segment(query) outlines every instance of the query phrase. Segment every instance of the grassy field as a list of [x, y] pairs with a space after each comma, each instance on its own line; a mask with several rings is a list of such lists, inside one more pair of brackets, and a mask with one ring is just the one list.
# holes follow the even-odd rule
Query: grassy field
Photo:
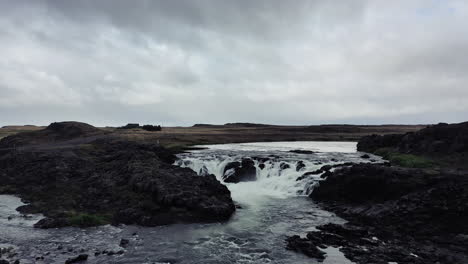
[[382, 134], [403, 133], [419, 130], [426, 126], [389, 125], [379, 126], [351, 126], [347, 125], [305, 126], [261, 126], [255, 127], [242, 125], [234, 126], [208, 126], [186, 127], [164, 127], [160, 132], [150, 132], [139, 129], [121, 130], [114, 130], [113, 134], [129, 139], [154, 142], [157, 141], [162, 145], [173, 149], [182, 148], [193, 145], [234, 143], [251, 142], [288, 141], [357, 141], [363, 136], [374, 134]]
[[[304, 126], [278, 126], [243, 124], [233, 124], [231, 125], [211, 125], [188, 127], [163, 127], [162, 131], [152, 132], [146, 131], [142, 129], [119, 129], [107, 127], [101, 129], [109, 131], [113, 135], [127, 139], [148, 142], [157, 142], [166, 147], [176, 150], [195, 145], [251, 142], [288, 141], [356, 141], [363, 136], [373, 134], [382, 134], [403, 133], [411, 131], [416, 131], [424, 127], [423, 125], [390, 125], [372, 126], [338, 125]], [[27, 126], [7, 126], [0, 129], [0, 138], [13, 134], [21, 132], [43, 129], [45, 127]]]
[[5, 126], [1, 128], [0, 129], [0, 139], [7, 136], [21, 132], [25, 132], [34, 131], [42, 129], [46, 128], [45, 127], [39, 126], [26, 125], [24, 126]]

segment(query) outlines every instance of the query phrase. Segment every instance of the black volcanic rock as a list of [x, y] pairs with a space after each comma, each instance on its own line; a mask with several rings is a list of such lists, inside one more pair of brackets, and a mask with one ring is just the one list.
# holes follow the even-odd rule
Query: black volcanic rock
[[[407, 153], [435, 158], [450, 163], [448, 168], [440, 164], [429, 169], [411, 169], [392, 166], [388, 163], [380, 164], [361, 163], [327, 171], [327, 177], [317, 185], [309, 196], [319, 202], [326, 209], [334, 212], [348, 221], [346, 225], [335, 225], [331, 224], [317, 227], [320, 231], [309, 232], [305, 238], [294, 236], [287, 239], [287, 248], [309, 254], [327, 246], [337, 247], [352, 261], [358, 263], [439, 263], [443, 264], [468, 263], [468, 196], [468, 171], [464, 169], [467, 163], [468, 143], [468, 122], [457, 124], [439, 124], [411, 133], [380, 136], [375, 135], [362, 138], [358, 145], [358, 151], [373, 152], [386, 147], [390, 152]], [[311, 254], [319, 260], [323, 258], [319, 255]]]
[[375, 135], [363, 137], [359, 142], [357, 147], [359, 151], [373, 152], [380, 148], [394, 148], [400, 152], [417, 154], [438, 155], [443, 155], [461, 153], [468, 153], [468, 122], [463, 122], [465, 123], [449, 124], [441, 123], [437, 125], [430, 126], [419, 131], [402, 134], [387, 135], [381, 136]]
[[348, 225], [354, 226], [351, 231], [349, 226], [318, 227], [319, 231], [309, 233], [306, 238], [300, 238], [301, 243], [291, 245], [307, 247], [324, 245], [340, 247], [345, 256], [358, 263], [379, 263], [378, 258], [385, 262], [393, 261], [400, 263], [466, 263], [468, 259], [468, 239], [463, 239], [463, 234], [468, 234], [468, 181], [467, 172], [462, 171], [444, 170], [439, 171], [418, 169], [411, 169], [372, 164], [357, 164], [350, 167], [343, 167], [329, 173], [328, 177], [315, 188], [310, 197], [321, 203], [324, 208], [334, 212], [348, 221]]
[[370, 159], [370, 156], [367, 154], [365, 154], [361, 156], [361, 158], [366, 159]]
[[[338, 169], [330, 174], [326, 181], [321, 182], [320, 187], [316, 188], [310, 197], [318, 200], [322, 200], [354, 202], [384, 201], [400, 197], [427, 184], [424, 172], [420, 170], [384, 166], [369, 164], [357, 164], [353, 166]], [[436, 178], [433, 178], [432, 183], [438, 183], [439, 181], [435, 182]]]
[[81, 254], [77, 256], [66, 260], [65, 263], [65, 264], [69, 264], [83, 262], [87, 260], [88, 259], [88, 255], [86, 254]]
[[280, 165], [280, 170], [282, 171], [283, 170], [291, 168], [290, 167], [290, 165], [288, 163], [284, 162], [283, 161]]
[[55, 141], [33, 150], [24, 149], [20, 151], [9, 151], [0, 155], [0, 193], [10, 193], [18, 195], [31, 204], [21, 209], [26, 211], [42, 213], [47, 217], [36, 225], [40, 227], [49, 227], [73, 225], [85, 218], [84, 225], [93, 225], [87, 219], [99, 222], [134, 224], [150, 226], [182, 222], [209, 222], [227, 220], [235, 209], [229, 190], [212, 175], [198, 176], [192, 170], [171, 165], [176, 157], [169, 151], [154, 144], [143, 144], [119, 139], [108, 136], [98, 138], [84, 144], [63, 145], [57, 138], [71, 139], [92, 138], [96, 131], [85, 126], [83, 130], [88, 137], [83, 137], [83, 133], [68, 132], [62, 125], [50, 125], [46, 131], [33, 136], [20, 134], [10, 137], [9, 142], [19, 139], [29, 138], [34, 142], [46, 142], [54, 132]]
[[289, 152], [300, 154], [312, 154], [316, 152], [308, 150], [303, 150], [297, 149], [299, 150], [290, 150]]
[[255, 164], [253, 160], [249, 158], [245, 158], [240, 162], [232, 162], [227, 164], [224, 170], [224, 182], [232, 183], [236, 183], [248, 181], [256, 181], [256, 169]]
[[286, 240], [287, 244], [287, 249], [302, 253], [309, 257], [314, 258], [320, 261], [320, 262], [324, 260], [325, 258], [326, 253], [318, 248], [320, 244], [314, 243], [314, 241], [306, 238], [302, 238], [297, 235], [293, 235], [295, 236], [288, 237]]
[[299, 160], [296, 164], [296, 171], [300, 171], [302, 169], [306, 167], [306, 166], [302, 160], [300, 162]]
[[360, 139], [357, 146], [357, 150], [359, 151], [368, 152], [372, 153], [379, 149], [384, 148], [390, 148], [397, 147], [399, 143], [404, 136], [403, 134], [390, 134], [386, 135], [374, 135], [366, 136]]

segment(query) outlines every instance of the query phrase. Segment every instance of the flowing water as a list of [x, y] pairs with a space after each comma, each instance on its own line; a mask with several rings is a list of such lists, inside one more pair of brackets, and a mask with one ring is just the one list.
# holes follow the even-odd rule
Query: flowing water
[[[353, 142], [277, 142], [273, 143], [251, 143], [202, 146], [208, 149], [193, 151], [179, 155], [176, 165], [193, 169], [202, 177], [206, 174], [213, 174], [222, 182], [225, 173], [224, 168], [228, 163], [248, 157], [254, 158], [257, 176], [257, 181], [226, 184], [230, 190], [234, 201], [240, 207], [227, 223], [201, 224], [182, 224], [157, 227], [115, 226], [106, 226], [86, 229], [68, 228], [45, 230], [34, 229], [32, 226], [41, 216], [23, 216], [13, 210], [22, 204], [18, 198], [4, 195], [0, 195], [0, 247], [9, 249], [4, 256], [13, 255], [11, 259], [21, 259], [21, 263], [63, 263], [67, 259], [82, 253], [89, 254], [88, 263], [299, 263], [316, 263], [316, 261], [305, 256], [285, 249], [285, 237], [296, 234], [305, 235], [307, 231], [315, 230], [316, 226], [327, 223], [344, 223], [344, 221], [329, 212], [322, 210], [307, 196], [320, 181], [320, 175], [313, 175], [302, 180], [296, 180], [306, 172], [314, 171], [327, 164], [340, 164], [346, 162], [366, 162], [381, 161], [378, 157], [373, 156], [369, 159], [362, 159]], [[335, 248], [326, 248], [327, 258], [324, 263], [351, 263]], [[126, 248], [119, 247], [119, 242], [122, 237], [131, 241]], [[290, 153], [290, 150], [308, 150], [314, 152], [307, 154]], [[94, 252], [112, 252], [95, 256]]]

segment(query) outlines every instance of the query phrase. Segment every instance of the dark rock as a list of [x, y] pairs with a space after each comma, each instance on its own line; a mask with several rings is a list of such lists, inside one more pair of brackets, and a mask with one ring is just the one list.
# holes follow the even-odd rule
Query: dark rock
[[226, 172], [230, 170], [235, 170], [241, 167], [241, 163], [237, 161], [233, 162], [229, 162], [225, 167], [223, 173], [223, 175], [226, 175]]
[[308, 239], [299, 237], [300, 236], [295, 235], [286, 239], [287, 245], [287, 249], [302, 253], [309, 257], [314, 258], [322, 262], [325, 258], [326, 253], [316, 247], [319, 246], [312, 241]]
[[[149, 226], [183, 222], [210, 222], [227, 220], [235, 209], [229, 190], [212, 175], [200, 177], [190, 169], [173, 166], [175, 158], [172, 152], [154, 144], [132, 142], [106, 135], [97, 138], [93, 136], [96, 130], [83, 125], [55, 124], [48, 127], [46, 132], [24, 135], [11, 136], [6, 142], [24, 142], [24, 138], [36, 142], [47, 142], [52, 139], [48, 144], [34, 145], [34, 151], [25, 151], [30, 145], [23, 146], [24, 151], [17, 153], [9, 151], [0, 155], [0, 182], [4, 185], [13, 186], [19, 196], [31, 204], [21, 210], [44, 214], [46, 218], [39, 221], [35, 226], [43, 228], [58, 227], [83, 223], [84, 226], [109, 223], [139, 224]], [[79, 135], [79, 140], [72, 143], [67, 138]], [[75, 216], [65, 213], [70, 211], [77, 212]], [[78, 217], [78, 221], [71, 222], [71, 217]], [[66, 137], [66, 141], [59, 140]]]
[[311, 154], [315, 153], [314, 151], [304, 150], [290, 150], [289, 152], [301, 154]]
[[340, 247], [345, 256], [357, 263], [385, 263], [389, 262], [406, 263], [468, 263], [468, 239], [463, 239], [463, 234], [468, 234], [468, 179], [465, 171], [440, 171], [391, 167], [381, 164], [371, 164], [363, 163], [339, 168], [332, 172], [328, 171], [328, 177], [318, 185], [310, 195], [315, 200], [321, 202], [323, 207], [346, 219], [349, 223], [343, 226], [330, 224], [317, 227], [320, 231], [311, 232], [300, 242], [305, 245]]
[[47, 217], [38, 221], [38, 222], [34, 224], [34, 227], [39, 228], [47, 229], [48, 228], [58, 228], [68, 226], [70, 225], [70, 222], [65, 218], [55, 218]]
[[225, 172], [223, 181], [230, 183], [235, 183], [247, 181], [256, 181], [256, 169], [254, 161], [248, 158], [244, 158], [241, 162], [232, 162], [226, 165]]
[[260, 163], [258, 167], [262, 170], [265, 168], [265, 164], [263, 163], [261, 163], [261, 165]]
[[374, 201], [378, 202], [398, 198], [426, 185], [428, 183], [424, 180], [425, 174], [420, 170], [399, 168], [370, 164], [358, 164], [351, 167], [344, 167], [335, 171], [328, 176], [327, 180], [321, 183], [319, 189], [317, 187], [311, 195], [312, 198], [320, 200], [326, 199], [339, 200], [350, 202], [363, 202]]
[[128, 239], [126, 239], [122, 238], [119, 244], [121, 247], [127, 247], [130, 242]]
[[2, 259], [0, 259], [0, 264], [9, 264], [10, 262], [6, 260]]
[[319, 169], [311, 172], [307, 172], [303, 174], [299, 177], [295, 180], [297, 181], [300, 181], [307, 178], [312, 175], [317, 175], [323, 173], [323, 171]]
[[283, 162], [280, 164], [280, 170], [283, 170], [291, 168], [289, 167], [291, 166], [287, 163]]
[[367, 154], [365, 154], [360, 157], [364, 159], [368, 159], [371, 157]]
[[324, 172], [321, 176], [320, 174], [320, 178], [326, 178], [330, 176], [331, 174], [332, 176], [332, 172], [328, 171]]
[[86, 261], [88, 259], [88, 255], [86, 254], [81, 254], [73, 258], [68, 258], [70, 259], [66, 260], [65, 264], [69, 264], [81, 262]]
[[323, 171], [328, 171], [332, 169], [334, 167], [331, 165], [325, 165], [321, 167], [320, 170]]
[[357, 150], [359, 151], [370, 152], [372, 153], [378, 149], [383, 148], [387, 148], [397, 146], [402, 138], [403, 138], [403, 135], [399, 134], [389, 134], [387, 135], [382, 136], [380, 135], [376, 135], [366, 136], [360, 139], [357, 146]]
[[428, 127], [416, 132], [411, 132], [404, 134], [397, 134], [380, 136], [376, 135], [368, 136], [361, 138], [357, 147], [359, 151], [374, 152], [380, 148], [393, 148], [400, 152], [405, 153], [421, 154], [434, 156], [455, 155], [468, 152], [468, 122], [463, 122], [465, 123], [449, 124], [441, 123], [437, 125], [429, 126]]
[[298, 161], [296, 165], [296, 171], [299, 171], [305, 167], [306, 167], [303, 161]]

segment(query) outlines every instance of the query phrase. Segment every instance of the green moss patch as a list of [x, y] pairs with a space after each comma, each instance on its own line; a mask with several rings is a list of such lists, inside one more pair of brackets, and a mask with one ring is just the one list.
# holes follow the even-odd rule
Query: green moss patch
[[411, 154], [405, 154], [397, 152], [392, 149], [386, 148], [382, 148], [375, 151], [375, 154], [381, 156], [392, 163], [403, 167], [412, 168], [430, 168], [435, 166], [436, 164], [435, 162], [427, 158]]
[[96, 226], [108, 224], [109, 222], [108, 218], [104, 216], [100, 215], [96, 215], [84, 213], [78, 213], [80, 214], [75, 214], [70, 216], [68, 219], [70, 223], [71, 226], [85, 227]]

